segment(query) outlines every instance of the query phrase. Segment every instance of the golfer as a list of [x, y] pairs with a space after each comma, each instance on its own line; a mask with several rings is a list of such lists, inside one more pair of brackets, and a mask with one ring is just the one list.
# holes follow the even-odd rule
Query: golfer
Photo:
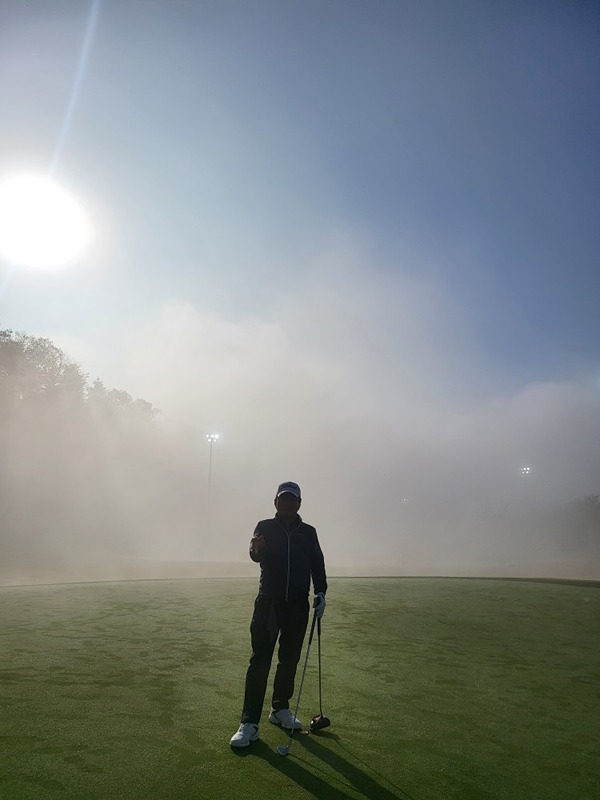
[[244, 701], [240, 727], [230, 741], [231, 747], [245, 747], [259, 738], [258, 728], [261, 717], [271, 663], [276, 643], [279, 637], [278, 662], [274, 680], [272, 700], [269, 722], [290, 730], [302, 729], [301, 723], [290, 710], [290, 700], [293, 696], [295, 676], [309, 617], [309, 593], [311, 578], [315, 595], [313, 606], [319, 619], [325, 610], [327, 585], [324, 559], [315, 528], [305, 523], [298, 514], [301, 503], [301, 489], [295, 482], [285, 482], [278, 487], [274, 502], [276, 511], [275, 518], [259, 521], [250, 543], [250, 558], [260, 564], [260, 583], [250, 627], [252, 652], [246, 676]]

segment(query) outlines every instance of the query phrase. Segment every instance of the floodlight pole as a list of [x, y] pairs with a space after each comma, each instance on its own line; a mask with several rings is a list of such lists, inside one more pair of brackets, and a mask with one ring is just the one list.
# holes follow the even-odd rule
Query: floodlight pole
[[525, 465], [520, 468], [520, 472], [522, 477], [523, 485], [523, 500], [525, 508], [529, 513], [531, 504], [530, 489], [531, 475], [531, 471], [532, 471], [530, 466]]
[[206, 434], [206, 438], [209, 445], [209, 460], [207, 502], [207, 525], [208, 531], [210, 534], [211, 520], [211, 492], [212, 470], [212, 453], [213, 445], [219, 438], [219, 434], [213, 433], [209, 434]]

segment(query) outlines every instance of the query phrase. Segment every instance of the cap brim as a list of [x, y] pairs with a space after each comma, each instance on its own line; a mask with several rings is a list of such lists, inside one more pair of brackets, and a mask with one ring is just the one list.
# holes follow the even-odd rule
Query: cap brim
[[289, 489], [285, 490], [280, 492], [276, 495], [276, 498], [279, 498], [281, 495], [286, 494], [290, 494], [299, 499], [302, 497], [296, 492]]

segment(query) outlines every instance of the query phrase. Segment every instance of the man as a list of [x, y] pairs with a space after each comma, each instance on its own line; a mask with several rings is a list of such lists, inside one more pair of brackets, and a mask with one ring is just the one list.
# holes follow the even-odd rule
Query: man
[[309, 615], [308, 597], [311, 579], [315, 595], [313, 606], [319, 619], [325, 611], [327, 584], [324, 560], [315, 528], [305, 523], [298, 514], [301, 503], [301, 489], [295, 482], [285, 482], [278, 487], [274, 502], [276, 511], [275, 518], [259, 521], [250, 543], [250, 558], [260, 564], [260, 581], [250, 628], [252, 652], [246, 676], [244, 702], [239, 729], [230, 740], [231, 747], [245, 747], [259, 738], [258, 729], [275, 645], [279, 636], [278, 663], [274, 680], [271, 710], [269, 714], [269, 721], [284, 728], [297, 730], [303, 726], [290, 710], [297, 665], [300, 658]]

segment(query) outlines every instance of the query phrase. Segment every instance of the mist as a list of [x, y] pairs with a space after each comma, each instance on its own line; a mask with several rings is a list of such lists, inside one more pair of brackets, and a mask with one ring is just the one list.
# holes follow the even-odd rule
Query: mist
[[[11, 436], [5, 439], [4, 488], [8, 506], [2, 581], [75, 580], [215, 574], [254, 575], [258, 569], [247, 559], [248, 540], [258, 520], [272, 515], [275, 487], [284, 480], [298, 481], [303, 491], [302, 517], [317, 527], [330, 574], [513, 575], [597, 578], [600, 555], [596, 538], [587, 547], [569, 540], [562, 509], [575, 498], [598, 493], [600, 410], [597, 387], [579, 382], [539, 382], [515, 386], [502, 383], [479, 352], [461, 301], [433, 277], [396, 277], [367, 270], [343, 252], [307, 269], [298, 287], [276, 286], [269, 307], [255, 316], [218, 313], [177, 301], [166, 303], [154, 318], [125, 330], [116, 351], [91, 350], [89, 343], [56, 339], [86, 372], [111, 362], [110, 382], [161, 410], [154, 421], [124, 410], [109, 412], [88, 394], [85, 411], [61, 402], [59, 431], [48, 411], [20, 424], [13, 404]], [[218, 431], [209, 477], [209, 448], [204, 434]]]

